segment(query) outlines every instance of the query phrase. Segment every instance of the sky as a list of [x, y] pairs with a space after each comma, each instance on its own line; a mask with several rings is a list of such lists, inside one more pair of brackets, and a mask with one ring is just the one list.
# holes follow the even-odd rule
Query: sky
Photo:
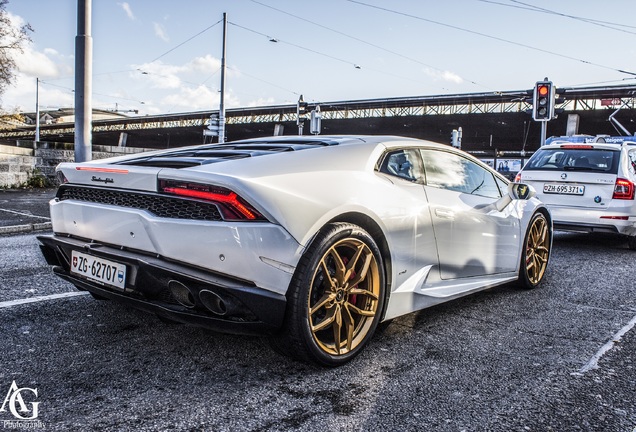
[[[636, 3], [632, 0], [427, 0], [314, 0], [92, 0], [93, 82], [92, 108], [150, 115], [219, 109], [223, 26], [223, 13], [227, 13], [226, 81], [225, 108], [294, 104], [302, 94], [306, 102], [317, 103], [366, 99], [525, 90], [547, 77], [558, 87], [601, 86], [636, 84]], [[6, 111], [35, 112], [37, 86], [41, 111], [73, 107], [75, 40], [77, 32], [77, 0], [9, 0], [6, 9], [16, 25], [29, 23], [34, 31], [23, 53], [15, 53], [19, 71], [15, 82], [0, 98], [0, 106]]]

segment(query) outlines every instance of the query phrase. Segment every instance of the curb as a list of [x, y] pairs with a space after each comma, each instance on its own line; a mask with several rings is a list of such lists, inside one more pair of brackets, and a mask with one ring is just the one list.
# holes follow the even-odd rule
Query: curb
[[52, 229], [52, 222], [45, 222], [43, 223], [36, 223], [10, 226], [0, 227], [0, 235], [5, 234], [22, 233], [26, 233], [34, 231], [47, 230]]

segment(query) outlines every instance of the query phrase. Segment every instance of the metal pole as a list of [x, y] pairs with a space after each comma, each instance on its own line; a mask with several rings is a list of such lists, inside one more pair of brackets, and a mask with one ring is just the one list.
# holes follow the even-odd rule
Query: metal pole
[[219, 108], [219, 143], [225, 143], [225, 107], [224, 103], [225, 89], [226, 58], [226, 45], [227, 23], [227, 14], [223, 12], [223, 27], [222, 48], [221, 71], [220, 101]]
[[544, 146], [546, 142], [547, 136], [547, 121], [542, 121], [541, 124], [541, 136], [540, 147]]
[[39, 78], [36, 78], [36, 121], [35, 138], [34, 149], [35, 147], [35, 143], [39, 142], [40, 140], [40, 121], [39, 100]]
[[75, 40], [75, 134], [75, 162], [81, 162], [88, 161], [92, 159], [92, 58], [91, 15], [91, 0], [78, 0], [77, 33]]

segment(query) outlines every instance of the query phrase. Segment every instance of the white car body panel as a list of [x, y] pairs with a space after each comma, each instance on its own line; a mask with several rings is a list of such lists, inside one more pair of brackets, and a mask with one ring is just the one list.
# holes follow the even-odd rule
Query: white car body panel
[[[82, 164], [64, 163], [58, 167], [70, 184], [156, 193], [160, 178], [223, 186], [235, 192], [268, 219], [263, 222], [198, 221], [158, 217], [144, 210], [95, 203], [55, 199], [51, 204], [52, 231], [60, 236], [70, 236], [138, 251], [254, 283], [258, 287], [284, 296], [300, 258], [319, 230], [331, 221], [353, 214], [367, 218], [379, 227], [386, 240], [392, 272], [386, 278], [391, 291], [386, 309], [385, 320], [470, 293], [514, 280], [518, 275], [525, 231], [533, 214], [544, 206], [536, 198], [514, 202], [498, 212], [495, 207], [496, 199], [473, 196], [407, 182], [376, 171], [376, 164], [386, 150], [411, 146], [421, 146], [447, 150], [448, 146], [423, 141], [392, 137], [316, 137], [322, 139], [344, 140], [342, 144], [242, 159], [233, 159], [186, 168], [166, 168], [125, 164], [143, 157], [137, 154]], [[276, 137], [269, 140], [291, 141], [299, 137]], [[181, 149], [143, 154], [147, 157]]]

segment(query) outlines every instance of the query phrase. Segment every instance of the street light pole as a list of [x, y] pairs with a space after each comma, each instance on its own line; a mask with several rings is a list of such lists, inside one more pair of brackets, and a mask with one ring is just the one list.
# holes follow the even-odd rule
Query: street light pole
[[219, 110], [219, 136], [218, 143], [225, 143], [225, 106], [224, 102], [225, 92], [225, 84], [226, 62], [226, 45], [227, 23], [227, 14], [223, 12], [223, 27], [222, 48], [221, 71], [220, 99]]
[[92, 157], [92, 50], [91, 23], [91, 0], [78, 0], [77, 33], [75, 40], [75, 111], [75, 145], [75, 162], [91, 161]]
[[39, 100], [39, 78], [36, 78], [36, 120], [35, 139], [34, 148], [36, 143], [40, 141], [40, 121]]

